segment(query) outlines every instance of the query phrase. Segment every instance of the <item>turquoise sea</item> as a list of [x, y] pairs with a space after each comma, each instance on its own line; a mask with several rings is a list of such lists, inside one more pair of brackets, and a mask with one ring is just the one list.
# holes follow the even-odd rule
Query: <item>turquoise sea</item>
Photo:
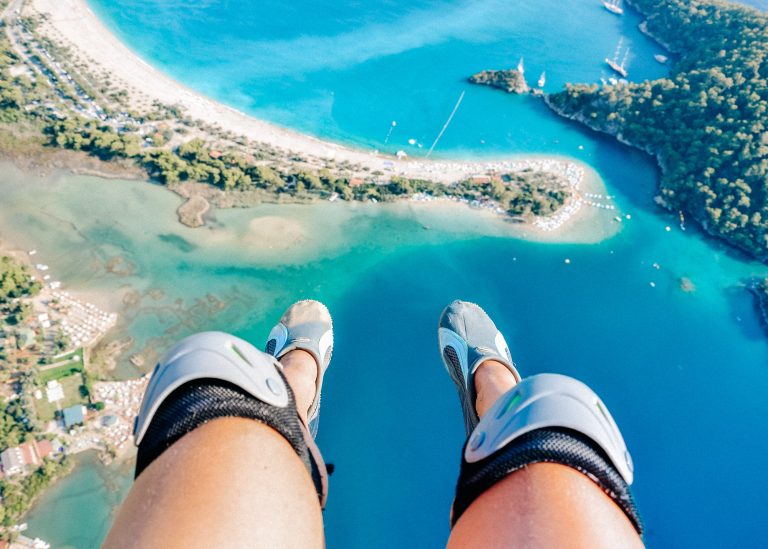
[[[592, 1], [474, 2], [401, 1], [348, 3], [215, 1], [89, 0], [97, 14], [141, 56], [193, 88], [257, 116], [323, 137], [361, 146], [408, 150], [410, 137], [428, 147], [462, 90], [468, 95], [437, 151], [444, 157], [499, 156], [529, 152], [570, 155], [594, 166], [623, 211], [632, 215], [616, 236], [598, 244], [545, 244], [516, 239], [502, 223], [465, 209], [403, 205], [376, 207], [363, 205], [271, 206], [214, 213], [207, 228], [190, 230], [174, 222], [178, 198], [155, 185], [69, 176], [37, 179], [4, 167], [0, 172], [0, 241], [37, 252], [72, 289], [97, 293], [125, 319], [118, 336], [134, 337], [133, 351], [159, 351], [174, 339], [201, 329], [225, 329], [260, 343], [282, 308], [297, 298], [325, 299], [334, 314], [338, 340], [325, 390], [319, 442], [336, 471], [325, 517], [329, 547], [440, 547], [448, 537], [448, 514], [464, 435], [457, 398], [437, 354], [435, 328], [440, 309], [455, 296], [482, 303], [504, 331], [523, 373], [555, 371], [577, 376], [593, 386], [612, 409], [633, 454], [637, 471], [635, 492], [646, 522], [649, 547], [762, 546], [768, 474], [762, 463], [768, 448], [762, 419], [768, 378], [768, 339], [742, 281], [768, 271], [689, 226], [681, 232], [676, 216], [655, 207], [652, 200], [659, 173], [649, 157], [552, 116], [538, 101], [465, 85], [465, 77], [481, 69], [514, 67], [521, 55], [533, 80], [546, 69], [549, 92], [569, 81], [597, 81], [620, 36], [632, 47], [631, 78], [653, 78], [666, 71], [652, 59], [660, 49], [637, 31], [637, 16], [613, 17]], [[129, 484], [126, 470], [102, 468], [87, 458], [81, 467], [44, 497], [28, 517], [30, 532], [60, 547], [95, 547], [108, 529], [109, 513]], [[694, 282], [694, 292], [681, 291], [681, 276]], [[392, 120], [398, 121], [388, 144], [383, 144]], [[125, 362], [118, 374], [136, 374]]]

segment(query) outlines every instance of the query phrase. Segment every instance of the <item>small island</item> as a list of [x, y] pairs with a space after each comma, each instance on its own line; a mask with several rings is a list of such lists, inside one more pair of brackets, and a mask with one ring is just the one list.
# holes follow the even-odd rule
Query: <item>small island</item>
[[530, 92], [530, 88], [525, 80], [524, 73], [515, 69], [509, 69], [507, 70], [485, 70], [473, 75], [468, 79], [470, 83], [489, 86], [500, 89], [508, 93], [515, 94], [525, 94]]

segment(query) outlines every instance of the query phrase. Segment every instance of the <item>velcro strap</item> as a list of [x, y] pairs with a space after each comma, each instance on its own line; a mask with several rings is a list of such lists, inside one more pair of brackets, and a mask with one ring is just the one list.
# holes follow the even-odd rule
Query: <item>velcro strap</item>
[[575, 431], [558, 428], [547, 428], [531, 431], [523, 434], [489, 456], [477, 462], [470, 463], [463, 458], [452, 513], [452, 527], [469, 506], [483, 493], [495, 484], [521, 468], [532, 464], [545, 462], [562, 464], [577, 470], [591, 479], [623, 510], [634, 526], [638, 533], [642, 535], [642, 524], [629, 487], [603, 450], [589, 438]]
[[[186, 434], [215, 419], [225, 417], [240, 417], [255, 420], [275, 430], [286, 439], [302, 461], [312, 477], [320, 502], [324, 507], [327, 491], [327, 474], [325, 465], [310, 436], [298, 417], [293, 393], [282, 373], [278, 370], [288, 392], [289, 406], [279, 407], [263, 402], [237, 386], [219, 379], [199, 379], [183, 384], [166, 398], [155, 413], [147, 430], [138, 447], [135, 476], [137, 477], [170, 446]], [[311, 452], [308, 440], [314, 448]]]

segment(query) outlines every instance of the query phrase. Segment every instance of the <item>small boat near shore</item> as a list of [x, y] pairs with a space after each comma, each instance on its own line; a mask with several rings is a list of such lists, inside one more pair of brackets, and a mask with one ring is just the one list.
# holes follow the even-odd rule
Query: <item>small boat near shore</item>
[[664, 55], [660, 54], [655, 54], [654, 57], [655, 60], [660, 63], [663, 64], [667, 63], [668, 59], [668, 57]]
[[621, 0], [606, 0], [601, 3], [605, 9], [610, 12], [617, 15], [622, 15], [623, 13], [622, 3]]

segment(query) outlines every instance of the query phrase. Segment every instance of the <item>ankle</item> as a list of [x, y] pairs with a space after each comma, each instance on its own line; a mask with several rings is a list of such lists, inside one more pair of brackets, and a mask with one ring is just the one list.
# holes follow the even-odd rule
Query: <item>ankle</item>
[[318, 368], [313, 356], [304, 350], [296, 349], [285, 354], [280, 360], [284, 374], [294, 394], [299, 415], [306, 424], [307, 418], [307, 413], [315, 397], [318, 372]]
[[489, 360], [480, 364], [474, 375], [474, 383], [477, 396], [476, 401], [476, 410], [480, 419], [487, 411], [496, 401], [500, 397], [514, 387], [517, 382], [511, 371], [503, 364], [494, 360]]

